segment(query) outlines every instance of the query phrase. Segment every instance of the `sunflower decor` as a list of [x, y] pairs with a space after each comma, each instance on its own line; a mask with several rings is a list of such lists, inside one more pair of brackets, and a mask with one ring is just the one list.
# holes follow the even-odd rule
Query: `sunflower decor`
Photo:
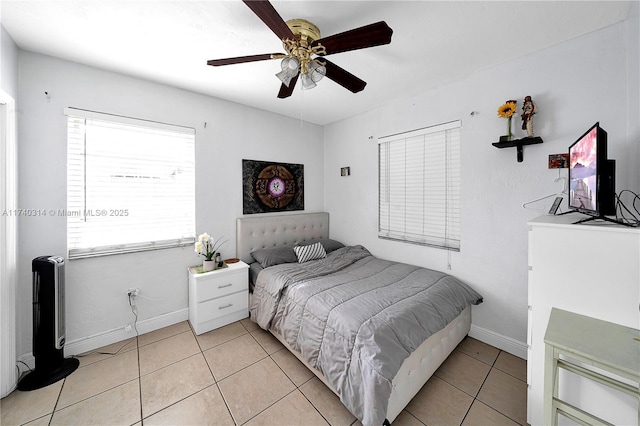
[[508, 100], [502, 105], [497, 109], [498, 116], [503, 118], [507, 118], [507, 135], [505, 139], [508, 141], [512, 140], [511, 124], [512, 118], [515, 113], [517, 108], [516, 103], [517, 105], [517, 100]]

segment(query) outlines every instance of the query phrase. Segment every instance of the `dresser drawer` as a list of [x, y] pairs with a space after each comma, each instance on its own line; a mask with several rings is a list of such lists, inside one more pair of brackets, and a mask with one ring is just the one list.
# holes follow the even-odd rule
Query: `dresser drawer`
[[221, 317], [240, 310], [248, 311], [248, 290], [233, 294], [199, 303], [197, 308], [198, 312], [198, 322], [205, 322], [216, 318]]
[[220, 297], [240, 291], [248, 290], [248, 277], [246, 269], [241, 269], [236, 271], [225, 271], [219, 274], [212, 274], [208, 276], [199, 276], [197, 282], [197, 298], [196, 302], [201, 302]]

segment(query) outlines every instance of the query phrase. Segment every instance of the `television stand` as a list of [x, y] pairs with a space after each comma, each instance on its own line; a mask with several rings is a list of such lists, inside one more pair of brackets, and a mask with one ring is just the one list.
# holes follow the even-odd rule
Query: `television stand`
[[[632, 223], [628, 223], [607, 217], [602, 215], [600, 216], [595, 216], [587, 215], [589, 216], [572, 223], [574, 224], [578, 224], [597, 220], [601, 220], [612, 223], [618, 224], [629, 227], [636, 227], [637, 225]], [[582, 213], [577, 210], [570, 210], [570, 211], [559, 213], [558, 216], [573, 213]]]

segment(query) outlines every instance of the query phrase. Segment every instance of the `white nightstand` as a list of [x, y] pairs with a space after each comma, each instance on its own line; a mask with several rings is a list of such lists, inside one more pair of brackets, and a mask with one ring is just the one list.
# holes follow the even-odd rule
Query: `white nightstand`
[[189, 268], [189, 320], [196, 334], [198, 335], [249, 316], [248, 309], [248, 265], [240, 260], [239, 262], [229, 264], [225, 268], [203, 273], [198, 273], [196, 268]]

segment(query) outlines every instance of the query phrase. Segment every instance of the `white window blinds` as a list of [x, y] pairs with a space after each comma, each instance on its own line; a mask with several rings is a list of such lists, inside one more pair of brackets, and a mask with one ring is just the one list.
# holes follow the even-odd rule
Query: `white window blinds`
[[444, 124], [395, 135], [379, 138], [379, 237], [460, 251], [460, 121]]
[[195, 235], [195, 184], [194, 165], [195, 129], [70, 108], [64, 110], [68, 118], [67, 187], [67, 241], [69, 259], [173, 247], [193, 242]]

